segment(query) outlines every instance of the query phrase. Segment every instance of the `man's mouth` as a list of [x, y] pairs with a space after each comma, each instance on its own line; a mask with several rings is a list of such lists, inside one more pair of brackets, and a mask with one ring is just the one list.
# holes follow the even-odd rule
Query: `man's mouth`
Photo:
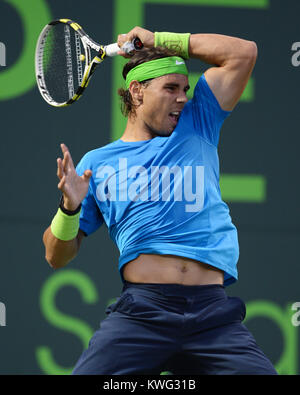
[[177, 123], [180, 115], [180, 111], [174, 111], [170, 113], [169, 112], [169, 117], [176, 123]]

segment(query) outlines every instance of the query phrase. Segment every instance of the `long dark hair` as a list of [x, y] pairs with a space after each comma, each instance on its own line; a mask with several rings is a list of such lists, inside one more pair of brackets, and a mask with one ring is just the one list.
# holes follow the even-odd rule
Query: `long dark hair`
[[[136, 52], [124, 66], [122, 74], [125, 81], [127, 75], [130, 70], [139, 65], [148, 61], [172, 56], [176, 56], [176, 52], [163, 47], [155, 47], [151, 48], [145, 48]], [[133, 115], [135, 112], [135, 108], [130, 91], [127, 89], [119, 88], [118, 93], [121, 99], [121, 110], [124, 116]], [[139, 82], [145, 86], [152, 80], [147, 80], [144, 81]]]

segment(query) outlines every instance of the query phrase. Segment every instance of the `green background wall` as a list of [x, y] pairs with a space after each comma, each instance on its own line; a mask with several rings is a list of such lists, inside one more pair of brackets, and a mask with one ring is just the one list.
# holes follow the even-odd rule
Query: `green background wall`
[[[59, 143], [68, 144], [75, 163], [89, 150], [106, 144], [121, 136], [124, 120], [120, 114], [116, 90], [122, 83], [120, 76], [122, 59], [107, 60], [95, 75], [84, 97], [70, 108], [58, 109], [49, 107], [42, 99], [35, 84], [33, 60], [36, 39], [42, 27], [52, 19], [66, 17], [79, 22], [91, 37], [104, 43], [115, 42], [118, 33], [124, 33], [137, 24], [154, 31], [169, 31], [217, 33], [236, 36], [255, 41], [258, 46], [258, 60], [250, 82], [239, 104], [223, 126], [219, 147], [221, 174], [221, 188], [224, 199], [230, 207], [233, 220], [238, 228], [240, 244], [239, 282], [227, 288], [228, 295], [239, 295], [247, 304], [246, 324], [270, 359], [282, 374], [300, 374], [299, 327], [291, 324], [291, 305], [300, 299], [298, 283], [300, 275], [298, 247], [300, 243], [299, 176], [300, 113], [299, 104], [300, 68], [292, 65], [292, 44], [300, 40], [299, 21], [300, 3], [296, 0], [87, 0], [0, 0], [0, 42], [6, 46], [6, 66], [0, 66], [0, 167], [1, 171], [0, 218], [0, 302], [4, 304], [5, 326], [0, 326], [0, 374], [61, 374], [70, 372], [94, 331], [105, 316], [104, 311], [110, 300], [118, 296], [122, 287], [117, 269], [118, 251], [109, 238], [105, 225], [83, 242], [79, 256], [66, 268], [54, 272], [45, 261], [42, 235], [56, 211], [60, 195], [57, 189], [56, 159], [60, 154]], [[191, 59], [188, 64], [192, 83], [207, 66]]]

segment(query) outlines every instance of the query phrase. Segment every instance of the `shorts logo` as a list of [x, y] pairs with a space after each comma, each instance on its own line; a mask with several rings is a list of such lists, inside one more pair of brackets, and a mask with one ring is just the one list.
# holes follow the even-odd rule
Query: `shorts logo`
[[119, 158], [119, 166], [117, 170], [111, 166], [101, 166], [97, 169], [96, 178], [97, 187], [96, 192], [97, 199], [102, 202], [109, 201], [153, 201], [186, 201], [185, 212], [198, 212], [203, 209], [204, 199], [204, 166], [185, 166], [182, 168], [178, 166], [169, 167], [167, 166], [152, 166], [147, 169], [143, 166], [137, 166], [127, 167], [127, 158]]

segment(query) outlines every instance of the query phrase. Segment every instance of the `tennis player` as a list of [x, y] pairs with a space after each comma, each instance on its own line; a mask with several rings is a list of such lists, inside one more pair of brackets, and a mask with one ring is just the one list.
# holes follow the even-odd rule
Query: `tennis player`
[[[232, 222], [227, 205], [221, 199], [219, 184], [218, 144], [220, 128], [237, 103], [247, 83], [256, 61], [257, 48], [254, 42], [216, 34], [183, 34], [160, 32], [154, 33], [136, 26], [127, 34], [118, 36], [119, 47], [138, 36], [146, 47], [133, 55], [123, 69], [126, 88], [119, 91], [128, 121], [121, 138], [107, 145], [86, 153], [75, 169], [68, 147], [62, 143], [63, 158], [58, 158], [57, 172], [62, 198], [59, 208], [51, 224], [44, 234], [47, 261], [55, 269], [63, 267], [77, 255], [83, 239], [95, 231], [105, 222], [111, 237], [120, 250], [119, 268], [124, 287], [118, 301], [107, 308], [107, 314], [74, 368], [73, 374], [159, 374], [163, 369], [178, 374], [276, 374], [275, 369], [242, 322], [245, 317], [245, 304], [239, 297], [227, 297], [225, 287], [237, 280], [237, 264], [239, 252], [237, 232]], [[187, 99], [189, 84], [186, 62], [187, 58], [195, 58], [212, 65], [200, 78], [195, 88], [192, 100]], [[121, 50], [120, 55], [127, 57]]]

